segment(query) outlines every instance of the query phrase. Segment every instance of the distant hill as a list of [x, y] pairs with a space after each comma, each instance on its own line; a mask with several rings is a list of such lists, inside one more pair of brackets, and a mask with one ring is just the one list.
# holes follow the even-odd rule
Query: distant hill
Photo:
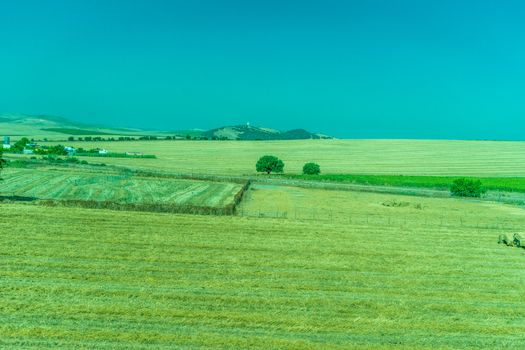
[[311, 139], [332, 138], [325, 135], [312, 133], [303, 129], [297, 129], [286, 131], [281, 131], [273, 129], [257, 127], [248, 125], [239, 125], [237, 126], [228, 126], [214, 129], [204, 132], [203, 136], [209, 139], [216, 138], [220, 139], [241, 140], [294, 140]]
[[107, 127], [74, 122], [62, 117], [43, 115], [9, 114], [0, 115], [0, 135], [41, 137], [63, 137], [66, 135], [130, 135], [143, 132], [137, 129], [133, 129], [111, 128]]
[[324, 135], [312, 133], [302, 129], [283, 131], [273, 129], [249, 126], [250, 125], [229, 126], [205, 131], [196, 129], [175, 131], [149, 130], [125, 128], [114, 128], [71, 121], [62, 117], [43, 115], [9, 114], [0, 114], [0, 136], [5, 135], [18, 137], [25, 136], [32, 138], [47, 138], [51, 140], [64, 139], [70, 136], [76, 137], [81, 136], [158, 136], [162, 138], [166, 136], [178, 136], [182, 138], [188, 136], [195, 138], [242, 140], [291, 140], [310, 139], [331, 138]]

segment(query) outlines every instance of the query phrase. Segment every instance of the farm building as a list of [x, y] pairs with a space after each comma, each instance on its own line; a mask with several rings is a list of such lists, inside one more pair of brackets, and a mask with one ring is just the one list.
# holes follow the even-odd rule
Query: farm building
[[67, 152], [68, 156], [72, 156], [76, 154], [76, 149], [73, 147], [68, 146], [64, 147], [65, 148], [63, 149]]
[[10, 137], [8, 136], [4, 136], [3, 141], [3, 143], [2, 148], [5, 149], [10, 149], [11, 147], [10, 141]]
[[106, 154], [109, 152], [105, 149], [101, 149], [97, 152], [100, 154]]

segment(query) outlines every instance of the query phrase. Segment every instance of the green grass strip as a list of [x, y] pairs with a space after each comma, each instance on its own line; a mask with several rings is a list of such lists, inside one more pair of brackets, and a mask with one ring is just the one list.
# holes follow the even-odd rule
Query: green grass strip
[[[347, 174], [322, 174], [320, 175], [283, 175], [288, 178], [318, 181], [372, 185], [381, 186], [414, 187], [442, 189], [448, 189], [454, 180], [462, 176], [415, 176], [393, 175], [369, 175]], [[525, 177], [481, 177], [480, 179], [484, 188], [488, 190], [525, 192]], [[478, 179], [474, 177], [466, 177], [470, 178]]]

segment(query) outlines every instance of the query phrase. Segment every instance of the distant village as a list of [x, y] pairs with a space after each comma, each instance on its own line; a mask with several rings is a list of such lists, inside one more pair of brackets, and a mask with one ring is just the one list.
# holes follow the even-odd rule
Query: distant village
[[145, 155], [141, 152], [128, 152], [120, 153], [110, 152], [103, 148], [91, 148], [93, 149], [76, 148], [71, 146], [55, 145], [49, 146], [45, 145], [41, 145], [24, 137], [12, 144], [10, 136], [4, 136], [3, 141], [2, 148], [4, 152], [31, 155], [47, 155], [66, 156], [70, 157], [77, 156], [96, 156], [127, 157], [150, 158], [157, 158], [152, 155]]

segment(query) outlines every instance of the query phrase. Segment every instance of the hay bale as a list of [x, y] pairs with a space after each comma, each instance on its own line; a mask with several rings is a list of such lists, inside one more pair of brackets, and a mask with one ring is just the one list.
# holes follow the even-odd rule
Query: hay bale
[[513, 244], [513, 243], [508, 237], [506, 234], [500, 234], [498, 240], [498, 244], [504, 244], [508, 246], [512, 246]]
[[521, 235], [517, 233], [516, 232], [513, 236], [513, 245], [517, 247], [524, 247], [525, 249], [525, 241]]

